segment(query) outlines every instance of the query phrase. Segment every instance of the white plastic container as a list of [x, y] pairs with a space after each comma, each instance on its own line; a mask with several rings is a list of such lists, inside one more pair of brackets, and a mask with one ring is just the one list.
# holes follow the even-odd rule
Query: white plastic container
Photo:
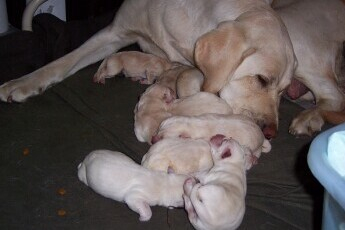
[[345, 162], [343, 162], [345, 153], [345, 123], [328, 130], [318, 135], [313, 141], [309, 149], [308, 156], [308, 164], [313, 174], [323, 186], [325, 189], [322, 225], [322, 230], [345, 230], [345, 175], [344, 177]]

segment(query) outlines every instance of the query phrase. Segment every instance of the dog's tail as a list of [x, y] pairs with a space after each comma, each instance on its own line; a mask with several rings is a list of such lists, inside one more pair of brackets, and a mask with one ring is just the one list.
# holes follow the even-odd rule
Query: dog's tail
[[334, 111], [330, 111], [322, 110], [321, 113], [321, 115], [325, 122], [327, 122], [333, 124], [340, 124], [344, 122], [345, 122], [345, 110], [338, 112]]
[[86, 184], [87, 185], [88, 185], [86, 175], [86, 167], [84, 163], [82, 161], [78, 166], [78, 176], [79, 180]]

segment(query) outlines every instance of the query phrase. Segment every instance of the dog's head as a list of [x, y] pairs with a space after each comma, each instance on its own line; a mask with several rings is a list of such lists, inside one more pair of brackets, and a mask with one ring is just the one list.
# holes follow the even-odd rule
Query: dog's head
[[265, 136], [268, 138], [275, 137], [278, 124], [278, 108], [281, 96], [286, 88], [290, 84], [296, 61], [291, 42], [287, 30], [280, 18], [272, 10], [266, 9], [262, 9], [245, 12], [234, 21], [226, 21], [219, 24], [217, 28], [203, 35], [197, 42], [195, 47], [194, 56], [196, 64], [204, 74], [205, 78], [202, 90], [213, 93], [219, 93], [220, 97], [226, 100], [233, 109], [235, 113], [247, 115], [255, 120], [263, 129]]

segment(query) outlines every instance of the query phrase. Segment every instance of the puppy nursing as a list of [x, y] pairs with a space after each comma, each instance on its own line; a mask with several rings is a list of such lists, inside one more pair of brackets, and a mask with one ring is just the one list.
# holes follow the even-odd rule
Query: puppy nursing
[[152, 136], [156, 131], [162, 121], [170, 116], [169, 110], [169, 106], [175, 98], [175, 93], [169, 88], [158, 84], [154, 84], [148, 88], [142, 95], [134, 110], [134, 128], [135, 134], [138, 140], [142, 142], [146, 142], [151, 143]]
[[99, 194], [111, 199], [121, 202], [126, 202], [130, 209], [138, 213], [141, 221], [146, 221], [150, 219], [153, 214], [149, 206], [158, 205], [169, 207], [183, 207], [183, 184], [187, 177], [183, 175], [171, 174], [149, 170], [137, 164], [131, 159], [125, 155], [119, 152], [115, 152], [104, 150], [98, 150], [90, 153], [78, 167], [78, 176], [80, 180]]
[[149, 150], [143, 157], [141, 165], [146, 168], [154, 170], [162, 171], [170, 173], [172, 172], [180, 174], [190, 174], [201, 171], [208, 170], [213, 166], [213, 163], [211, 155], [211, 149], [209, 144], [207, 141], [199, 139], [199, 140], [188, 139], [174, 138], [168, 138], [170, 139], [165, 139], [151, 146]]
[[169, 117], [173, 115], [194, 116], [212, 112], [213, 113], [224, 114], [228, 114], [232, 113], [232, 110], [225, 101], [210, 93], [204, 92], [200, 92], [188, 97], [174, 100], [176, 94], [169, 88], [156, 83], [153, 86], [149, 87], [141, 97], [134, 111], [135, 115], [135, 122], [134, 127], [136, 136], [139, 141], [151, 143], [152, 136], [156, 133], [161, 122]]
[[126, 77], [130, 77], [133, 81], [139, 80], [141, 84], [151, 84], [155, 81], [156, 77], [160, 75], [165, 71], [172, 68], [173, 64], [165, 59], [150, 54], [134, 51], [128, 51], [126, 52], [122, 52], [116, 53], [104, 59], [100, 66], [98, 70], [95, 74], [93, 80], [99, 83], [105, 83], [105, 78], [109, 78], [114, 76], [122, 72]]
[[242, 221], [245, 210], [245, 205], [246, 185], [245, 162], [246, 148], [243, 148], [236, 140], [223, 138], [223, 140], [219, 140], [219, 135], [211, 139], [212, 156], [214, 164], [213, 168], [208, 172], [197, 176], [198, 181], [193, 178], [187, 179], [184, 185], [184, 193], [183, 197], [185, 202], [185, 208], [188, 213], [189, 220], [197, 230], [227, 230], [236, 229]]
[[186, 138], [210, 140], [214, 135], [221, 134], [227, 137], [230, 137], [236, 140], [241, 144], [249, 148], [254, 156], [258, 158], [261, 154], [261, 152], [269, 152], [271, 149], [271, 144], [264, 136], [260, 128], [251, 120], [240, 115], [203, 114], [203, 115], [191, 117], [185, 116], [175, 116], [167, 119], [162, 122], [156, 135], [152, 139], [153, 143], [165, 138], [181, 137]]

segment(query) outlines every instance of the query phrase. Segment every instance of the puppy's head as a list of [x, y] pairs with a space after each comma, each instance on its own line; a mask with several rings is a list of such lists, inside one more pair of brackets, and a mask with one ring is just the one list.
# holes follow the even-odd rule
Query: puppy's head
[[155, 98], [159, 98], [160, 99], [164, 102], [168, 104], [169, 104], [176, 99], [176, 94], [171, 88], [158, 84], [154, 84], [147, 89], [143, 95], [144, 97], [144, 95]]
[[215, 165], [218, 163], [216, 162], [226, 161], [236, 163], [241, 163], [245, 164], [246, 155], [247, 156], [251, 155], [250, 151], [246, 148], [242, 146], [235, 140], [230, 138], [227, 138], [223, 135], [219, 134], [214, 136], [213, 136], [210, 141], [212, 157]]
[[201, 185], [202, 184], [191, 177], [184, 182], [184, 192], [183, 196], [185, 203], [185, 208], [188, 214], [189, 220], [196, 229], [236, 229], [242, 221], [245, 209], [243, 193], [235, 188], [235, 187], [230, 191], [220, 184], [214, 183]]
[[194, 54], [196, 64], [206, 77], [203, 86], [203, 90], [208, 92], [217, 93], [230, 104], [235, 113], [242, 114], [252, 117], [263, 129], [266, 136], [270, 138], [276, 135], [278, 124], [278, 109], [280, 98], [284, 91], [290, 83], [295, 66], [296, 61], [290, 39], [286, 29], [282, 21], [273, 10], [261, 8], [257, 10], [248, 11], [239, 16], [235, 21], [226, 21], [219, 24], [217, 28], [203, 35], [196, 43]]

